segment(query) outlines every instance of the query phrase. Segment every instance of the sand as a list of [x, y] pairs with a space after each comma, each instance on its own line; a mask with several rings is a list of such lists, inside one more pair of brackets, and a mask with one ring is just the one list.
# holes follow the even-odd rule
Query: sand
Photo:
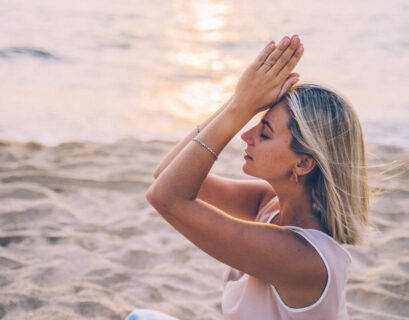
[[[53, 147], [47, 147], [40, 144], [2, 141], [0, 147], [0, 319], [123, 319], [134, 308], [152, 308], [182, 319], [222, 319], [221, 304], [223, 264], [202, 252], [167, 224], [145, 199], [145, 192], [153, 180], [152, 171], [174, 144], [169, 142], [144, 142], [126, 138], [112, 144], [84, 143], [66, 143]], [[375, 223], [380, 232], [362, 247], [347, 247], [353, 257], [347, 289], [347, 299], [350, 318], [354, 320], [409, 319], [409, 192], [407, 163], [389, 165], [390, 171], [380, 175], [386, 167], [374, 167], [369, 170], [371, 187], [375, 189], [382, 187], [382, 192], [372, 202], [370, 220]], [[248, 178], [241, 171], [243, 151], [242, 146], [232, 144], [227, 146], [212, 169], [212, 173], [239, 179]], [[386, 163], [394, 160], [409, 161], [409, 150], [384, 145], [368, 144], [369, 163], [373, 164]]]

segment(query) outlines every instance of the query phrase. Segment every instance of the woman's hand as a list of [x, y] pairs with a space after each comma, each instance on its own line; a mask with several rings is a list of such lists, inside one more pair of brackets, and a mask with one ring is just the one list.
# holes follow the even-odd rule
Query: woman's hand
[[276, 47], [274, 41], [270, 42], [262, 51], [255, 60], [244, 72], [240, 78], [236, 86], [235, 92], [232, 98], [231, 105], [254, 115], [274, 104], [300, 79], [298, 73], [291, 73], [300, 59], [303, 53], [303, 47], [297, 35], [294, 35], [291, 39], [285, 36]]

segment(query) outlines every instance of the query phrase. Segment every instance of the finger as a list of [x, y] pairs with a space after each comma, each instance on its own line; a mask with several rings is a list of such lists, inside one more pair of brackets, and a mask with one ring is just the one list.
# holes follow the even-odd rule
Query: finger
[[266, 65], [268, 64], [264, 64], [257, 70], [265, 71], [265, 72], [269, 71], [279, 58], [286, 49], [287, 47], [290, 43], [290, 38], [286, 35], [280, 42], [277, 46], [277, 48], [273, 51], [266, 57], [265, 62], [272, 65], [272, 66]]
[[274, 51], [275, 47], [275, 40], [271, 41], [267, 44], [256, 58], [254, 62], [252, 67], [257, 71], [262, 65], [263, 63], [270, 54]]
[[291, 38], [291, 42], [290, 45], [289, 45], [278, 59], [274, 65], [275, 66], [268, 71], [275, 76], [282, 70], [284, 66], [286, 66], [297, 49], [300, 42], [299, 36], [295, 35]]
[[297, 74], [298, 75], [289, 76], [286, 81], [282, 87], [279, 95], [279, 99], [294, 85], [299, 81], [299, 75]]
[[299, 45], [297, 49], [293, 55], [290, 59], [290, 61], [281, 69], [279, 73], [276, 77], [280, 80], [281, 79], [285, 79], [289, 76], [291, 71], [294, 69], [300, 59], [301, 59], [304, 49], [302, 45], [303, 44]]

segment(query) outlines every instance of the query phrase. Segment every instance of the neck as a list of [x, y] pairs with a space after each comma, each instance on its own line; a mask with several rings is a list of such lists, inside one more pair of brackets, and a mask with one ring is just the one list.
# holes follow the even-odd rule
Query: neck
[[280, 225], [292, 225], [306, 228], [316, 225], [317, 221], [312, 209], [312, 203], [311, 190], [301, 183], [296, 185], [290, 182], [283, 184], [274, 184], [273, 187], [277, 195], [280, 205]]

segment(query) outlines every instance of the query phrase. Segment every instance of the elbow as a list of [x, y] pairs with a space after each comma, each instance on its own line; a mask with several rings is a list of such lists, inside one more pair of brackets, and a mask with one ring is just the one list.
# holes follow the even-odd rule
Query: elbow
[[156, 208], [161, 207], [165, 204], [169, 202], [168, 196], [168, 192], [164, 192], [163, 188], [157, 188], [159, 187], [155, 185], [155, 181], [148, 189], [145, 195], [146, 200], [154, 207]]
[[172, 187], [167, 186], [160, 183], [157, 179], [148, 189], [145, 194], [146, 199], [153, 207], [158, 208], [167, 208], [172, 207], [183, 202], [187, 200], [195, 200], [197, 196], [186, 198], [188, 197], [182, 197], [176, 193], [172, 189]]
[[147, 201], [151, 204], [152, 204], [153, 199], [153, 195], [150, 187], [145, 194], [145, 197]]
[[165, 199], [164, 193], [163, 193], [159, 190], [155, 189], [153, 185], [147, 190], [147, 191], [145, 195], [146, 200], [150, 203], [151, 206], [155, 208], [158, 213], [163, 216], [170, 215], [172, 214], [172, 209], [171, 202], [168, 198], [167, 196]]
[[145, 195], [146, 200], [152, 205], [154, 206], [154, 204], [158, 202], [159, 197], [153, 183], [148, 189]]

